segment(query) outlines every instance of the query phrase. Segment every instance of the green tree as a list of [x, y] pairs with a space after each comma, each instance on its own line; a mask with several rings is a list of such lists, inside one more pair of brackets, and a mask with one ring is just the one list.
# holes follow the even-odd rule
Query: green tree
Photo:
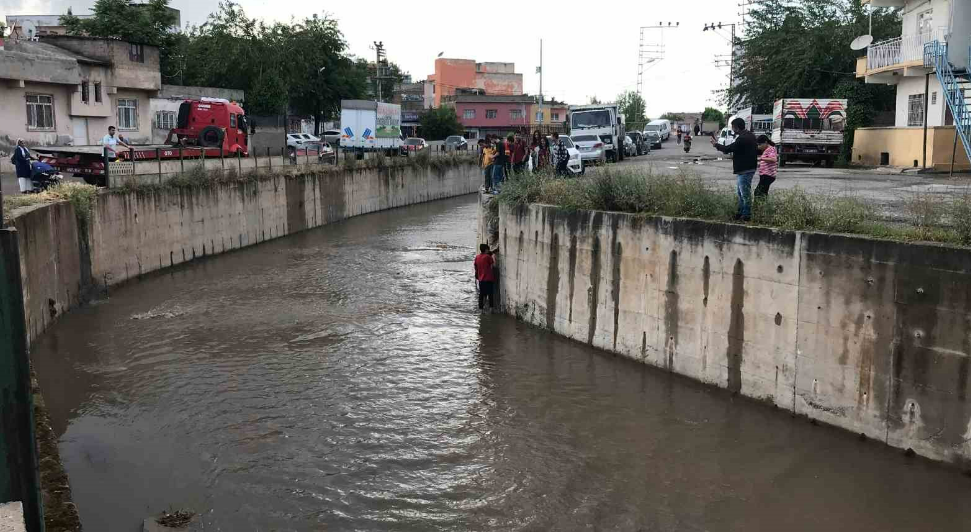
[[592, 105], [598, 105], [602, 103], [597, 97], [596, 95], [589, 97], [589, 104]]
[[684, 115], [675, 113], [665, 113], [660, 116], [660, 119], [664, 119], [669, 120], [673, 122], [683, 122], [685, 119]]
[[464, 128], [460, 123], [454, 108], [450, 107], [438, 107], [425, 112], [420, 118], [420, 126], [424, 137], [429, 140], [444, 140], [447, 136], [461, 134]]
[[724, 127], [725, 121], [725, 117], [723, 112], [715, 108], [710, 107], [706, 107], [702, 114], [702, 122], [711, 121], [719, 123], [719, 127]]
[[635, 91], [626, 91], [618, 95], [616, 102], [619, 107], [620, 111], [625, 117], [628, 129], [641, 129], [646, 122], [645, 110], [645, 103], [643, 97]]
[[59, 20], [69, 34], [119, 39], [158, 47], [160, 55], [160, 68], [163, 73], [171, 73], [174, 67], [172, 57], [178, 44], [177, 32], [174, 27], [177, 21], [176, 12], [168, 7], [169, 0], [151, 0], [143, 4], [134, 4], [126, 0], [97, 0], [91, 10], [93, 17], [82, 19], [74, 15], [70, 9]]

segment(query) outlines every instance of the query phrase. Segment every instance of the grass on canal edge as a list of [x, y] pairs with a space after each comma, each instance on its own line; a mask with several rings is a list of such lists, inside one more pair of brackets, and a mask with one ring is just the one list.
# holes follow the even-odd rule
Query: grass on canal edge
[[89, 219], [98, 191], [97, 187], [79, 183], [67, 182], [42, 192], [34, 194], [22, 194], [3, 197], [3, 211], [5, 220], [11, 219], [14, 210], [23, 207], [60, 201], [69, 201], [75, 207], [76, 215], [85, 220]]
[[[596, 210], [629, 213], [647, 216], [664, 216], [690, 218], [719, 222], [731, 222], [737, 209], [734, 188], [717, 185], [683, 171], [674, 175], [658, 174], [645, 170], [609, 168], [592, 176], [576, 179], [558, 179], [549, 174], [535, 174], [516, 176], [504, 183], [499, 202], [512, 207], [536, 203], [553, 205], [572, 210]], [[940, 195], [915, 193], [904, 202], [902, 220], [890, 222], [878, 215], [877, 205], [863, 198], [844, 194], [810, 194], [798, 188], [772, 191], [768, 198], [754, 202], [751, 224], [788, 230], [854, 234], [905, 242], [919, 241], [971, 246], [971, 196], [965, 194], [948, 201]]]

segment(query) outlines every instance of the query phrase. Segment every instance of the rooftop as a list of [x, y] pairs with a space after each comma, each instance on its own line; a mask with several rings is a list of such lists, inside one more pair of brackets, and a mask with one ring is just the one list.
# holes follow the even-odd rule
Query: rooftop
[[529, 95], [458, 95], [453, 98], [456, 103], [531, 103], [536, 102], [536, 98]]

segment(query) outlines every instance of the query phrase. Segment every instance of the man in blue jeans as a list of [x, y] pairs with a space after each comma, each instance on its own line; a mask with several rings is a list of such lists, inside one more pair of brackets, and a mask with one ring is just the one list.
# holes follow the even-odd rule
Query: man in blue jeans
[[735, 220], [751, 221], [751, 183], [758, 166], [758, 150], [756, 140], [753, 134], [745, 129], [745, 121], [741, 118], [735, 118], [731, 124], [736, 137], [733, 143], [727, 147], [717, 144], [714, 133], [711, 138], [711, 145], [720, 152], [733, 154], [733, 172], [736, 176], [737, 183], [738, 208]]

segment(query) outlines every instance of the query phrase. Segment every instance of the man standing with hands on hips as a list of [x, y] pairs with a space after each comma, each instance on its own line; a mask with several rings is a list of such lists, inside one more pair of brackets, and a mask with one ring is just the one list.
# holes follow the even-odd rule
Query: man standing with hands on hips
[[758, 150], [756, 140], [753, 134], [745, 129], [745, 121], [741, 118], [735, 118], [731, 123], [732, 129], [736, 135], [735, 141], [729, 146], [718, 145], [714, 133], [711, 138], [711, 144], [717, 150], [724, 153], [733, 153], [733, 172], [736, 176], [737, 184], [738, 210], [734, 220], [751, 221], [751, 183], [755, 172], [758, 166]]

